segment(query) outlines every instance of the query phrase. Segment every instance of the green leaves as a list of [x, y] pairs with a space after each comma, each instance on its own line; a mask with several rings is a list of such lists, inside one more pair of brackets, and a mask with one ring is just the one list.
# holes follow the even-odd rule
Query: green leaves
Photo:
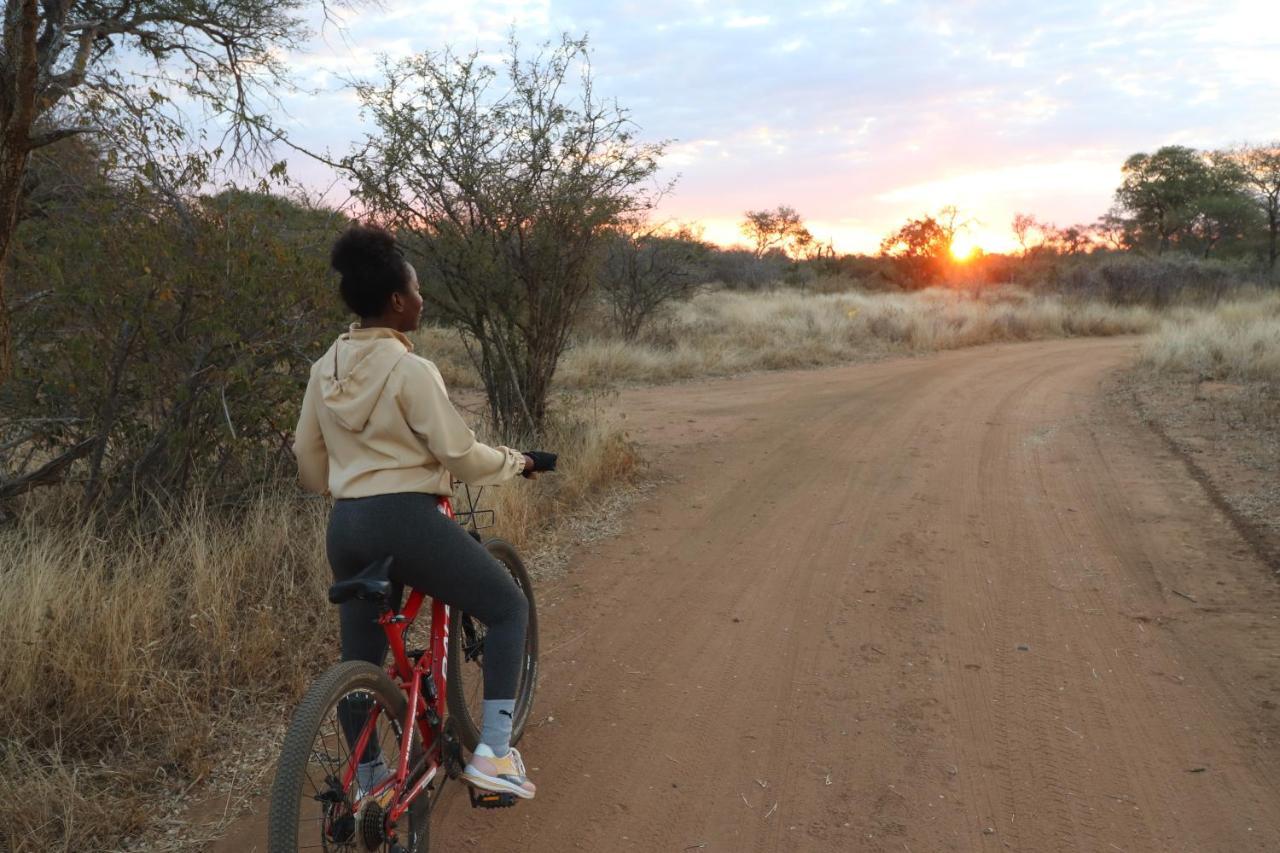
[[102, 448], [68, 470], [69, 479], [80, 486], [86, 504], [130, 502], [134, 496], [179, 494], [198, 483], [229, 499], [290, 463], [284, 437], [292, 430], [308, 366], [341, 325], [341, 314], [327, 281], [327, 246], [338, 227], [332, 213], [261, 193], [229, 190], [212, 197], [173, 199], [99, 180], [82, 192], [46, 200], [50, 216], [28, 219], [19, 232], [11, 278], [16, 298], [49, 291], [15, 316], [18, 361], [14, 379], [0, 390], [0, 444], [29, 433], [32, 439], [0, 455], [0, 482], [20, 479], [38, 459], [28, 456], [28, 447], [42, 446], [52, 456], [89, 438]]
[[1189, 250], [1207, 257], [1213, 251], [1226, 248], [1246, 249], [1262, 231], [1263, 211], [1248, 192], [1248, 173], [1243, 160], [1224, 152], [1203, 152], [1183, 146], [1165, 146], [1151, 154], [1135, 153], [1124, 164], [1122, 181], [1116, 192], [1116, 202], [1123, 219], [1128, 243], [1139, 248], [1152, 248], [1161, 253], [1173, 249]]

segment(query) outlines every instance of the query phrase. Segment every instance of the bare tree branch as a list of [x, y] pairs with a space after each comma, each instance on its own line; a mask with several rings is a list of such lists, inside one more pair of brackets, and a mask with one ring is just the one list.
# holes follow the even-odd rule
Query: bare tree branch
[[0, 500], [8, 499], [40, 486], [57, 484], [62, 481], [64, 473], [72, 464], [89, 454], [95, 443], [93, 439], [85, 439], [34, 471], [16, 479], [0, 482]]

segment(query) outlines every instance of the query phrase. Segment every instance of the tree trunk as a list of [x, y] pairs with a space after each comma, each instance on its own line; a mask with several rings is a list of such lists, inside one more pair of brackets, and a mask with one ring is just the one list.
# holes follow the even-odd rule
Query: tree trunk
[[487, 322], [482, 325], [484, 335], [471, 331], [476, 340], [478, 353], [468, 345], [468, 353], [481, 375], [488, 404], [491, 430], [503, 441], [512, 441], [533, 431], [531, 424], [534, 418], [527, 405], [525, 390], [521, 386], [521, 377], [527, 376], [526, 363], [520, 357], [520, 350], [511, 343], [512, 336], [506, 335], [494, 324]]
[[546, 415], [551, 381], [554, 372], [556, 359], [545, 350], [537, 352], [530, 350], [528, 354], [528, 362], [525, 398], [529, 411], [531, 439], [535, 437], [541, 432]]
[[9, 308], [7, 303], [8, 263], [13, 237], [17, 222], [17, 215], [27, 158], [20, 145], [16, 152], [10, 142], [8, 127], [0, 140], [0, 384], [11, 376], [13, 368], [13, 355]]
[[[13, 372], [13, 359], [12, 336], [10, 321], [10, 314], [6, 298], [7, 272], [9, 249], [16, 219], [16, 204], [14, 213], [7, 211], [7, 198], [0, 197], [0, 383], [6, 382]], [[5, 195], [5, 191], [0, 188], [0, 195]]]
[[15, 11], [13, 3], [7, 4], [4, 24], [3, 53], [0, 69], [0, 151], [0, 382], [6, 381], [13, 372], [13, 356], [10, 319], [5, 297], [6, 269], [15, 229], [29, 153], [30, 133], [36, 110], [38, 1], [21, 0], [20, 8]]
[[1212, 250], [1218, 241], [1219, 237], [1206, 237], [1206, 245], [1202, 256], [1204, 260], [1209, 258]]
[[624, 341], [631, 343], [637, 339], [644, 320], [652, 310], [631, 306], [626, 310], [621, 312], [617, 320]]
[[88, 480], [82, 494], [82, 506], [86, 508], [92, 506], [99, 496], [102, 485], [102, 470], [110, 437], [120, 410], [119, 390], [124, 375], [126, 362], [140, 325], [142, 311], [145, 301], [139, 299], [139, 306], [134, 318], [125, 320], [118, 333], [109, 369], [107, 391], [98, 415], [97, 433], [94, 437], [95, 445], [90, 459]]
[[1278, 252], [1277, 238], [1280, 231], [1280, 211], [1273, 205], [1269, 213], [1269, 226], [1270, 234], [1269, 257], [1269, 266], [1271, 270], [1275, 270], [1277, 262]]

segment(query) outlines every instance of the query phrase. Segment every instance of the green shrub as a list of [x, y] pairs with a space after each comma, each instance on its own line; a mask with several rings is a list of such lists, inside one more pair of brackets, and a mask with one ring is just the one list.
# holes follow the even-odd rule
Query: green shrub
[[1070, 296], [1118, 305], [1141, 305], [1160, 308], [1180, 304], [1214, 304], [1230, 293], [1255, 288], [1261, 278], [1246, 265], [1215, 260], [1206, 260], [1178, 254], [1152, 256], [1107, 253], [1064, 261], [1049, 271], [1047, 285], [1051, 289]]
[[214, 197], [169, 199], [100, 182], [82, 194], [45, 202], [44, 213], [21, 224], [12, 269], [16, 369], [0, 393], [0, 499], [10, 498], [38, 484], [73, 483], [83, 506], [130, 504], [140, 495], [181, 495], [198, 485], [216, 499], [234, 498], [248, 486], [268, 481], [276, 464], [292, 465], [288, 447], [309, 365], [342, 324], [336, 300], [326, 285], [328, 246], [339, 226], [332, 213], [310, 210], [279, 197], [231, 191]]

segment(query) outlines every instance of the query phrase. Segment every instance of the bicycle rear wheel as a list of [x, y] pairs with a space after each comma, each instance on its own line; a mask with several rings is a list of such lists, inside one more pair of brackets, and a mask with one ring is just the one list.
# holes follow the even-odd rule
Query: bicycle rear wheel
[[[284, 740], [272, 790], [268, 821], [268, 853], [296, 853], [300, 850], [335, 851], [403, 851], [407, 853], [427, 853], [430, 805], [428, 796], [420, 796], [397, 826], [388, 828], [383, 817], [387, 803], [376, 803], [377, 797], [358, 799], [356, 779], [345, 787], [343, 781], [357, 737], [372, 714], [377, 713], [371, 744], [362, 758], [367, 761], [380, 755], [386, 768], [394, 774], [398, 764], [400, 735], [407, 705], [406, 697], [382, 669], [364, 661], [347, 661], [331, 668], [312, 686], [296, 710]], [[420, 738], [415, 731], [411, 761], [421, 754]]]
[[[455, 607], [451, 612], [447, 680], [447, 696], [449, 713], [456, 724], [463, 746], [472, 751], [479, 742], [482, 723], [485, 626], [472, 616]], [[538, 659], [537, 616], [532, 586], [527, 570], [513, 546], [502, 540], [492, 539], [484, 543], [484, 547], [506, 567], [528, 601], [528, 623], [525, 646], [517, 688], [511, 743], [518, 744], [530, 715], [537, 681]]]

